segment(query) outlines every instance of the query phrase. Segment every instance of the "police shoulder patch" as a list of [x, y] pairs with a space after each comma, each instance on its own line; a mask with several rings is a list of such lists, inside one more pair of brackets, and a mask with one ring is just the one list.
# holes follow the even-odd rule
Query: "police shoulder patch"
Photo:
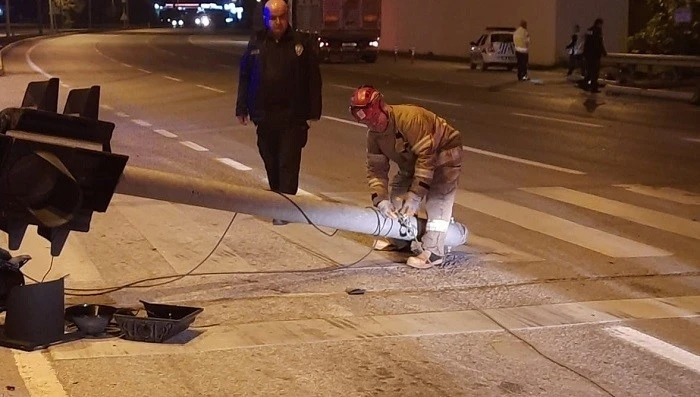
[[299, 43], [298, 42], [295, 46], [295, 52], [297, 56], [299, 56], [303, 53], [304, 49], [303, 45]]

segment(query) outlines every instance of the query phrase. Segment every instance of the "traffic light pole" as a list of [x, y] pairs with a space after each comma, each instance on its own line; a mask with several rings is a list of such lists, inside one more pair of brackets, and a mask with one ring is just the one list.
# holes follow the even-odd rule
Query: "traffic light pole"
[[54, 0], [49, 0], [48, 5], [49, 3], [49, 17], [50, 33], [56, 33], [55, 26], [55, 13], [54, 9], [55, 5], [53, 3]]
[[[317, 226], [321, 226], [353, 232], [411, 241], [414, 237], [397, 221], [385, 218], [372, 208], [365, 208], [330, 202], [300, 196], [286, 195], [269, 191], [239, 186], [159, 171], [126, 166], [115, 191], [116, 193], [208, 208], [255, 215], [297, 223], [312, 223]], [[467, 238], [467, 228], [460, 223], [452, 222], [449, 227], [445, 242], [445, 246], [452, 247], [464, 244]], [[410, 228], [416, 228], [419, 238], [425, 230], [426, 220], [413, 217], [410, 221]]]

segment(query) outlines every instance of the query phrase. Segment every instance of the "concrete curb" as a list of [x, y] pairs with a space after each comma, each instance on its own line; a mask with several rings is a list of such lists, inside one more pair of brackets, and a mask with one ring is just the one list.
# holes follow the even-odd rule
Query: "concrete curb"
[[16, 42], [13, 42], [7, 45], [0, 48], [0, 77], [4, 75], [5, 74], [4, 67], [3, 58], [4, 52], [9, 50], [10, 49], [17, 43], [24, 40], [20, 40]]
[[0, 48], [0, 76], [3, 76], [5, 73], [3, 60], [4, 52], [8, 51], [14, 47], [14, 46], [18, 45], [23, 42], [29, 40], [34, 39], [37, 37], [43, 37], [45, 36], [31, 35], [29, 36], [12, 42], [7, 45]]
[[[684, 114], [700, 123], [700, 113], [692, 105], [687, 107], [675, 102], [653, 98], [645, 99], [654, 102], [645, 103], [640, 99], [636, 99], [634, 103], [627, 103], [623, 100], [611, 96], [607, 98], [604, 94], [592, 94], [586, 93], [572, 86], [572, 92], [566, 95], [549, 97], [529, 96], [525, 93], [518, 94], [529, 99], [520, 102], [520, 106], [535, 111], [545, 111], [576, 116], [593, 120], [605, 120], [618, 122], [652, 124], [661, 122], [664, 126], [676, 128], [675, 118], [661, 121], [654, 112], [648, 112], [649, 108], [658, 106], [673, 107], [675, 112]], [[397, 74], [383, 76], [394, 85], [419, 81], [424, 83], [437, 84], [443, 84], [447, 81], [441, 76], [436, 75], [419, 78], [408, 77]], [[464, 84], [463, 87], [469, 87], [476, 91], [500, 93], [505, 84], [495, 84], [489, 87], [483, 87]], [[499, 99], [489, 98], [488, 103], [500, 103]], [[599, 83], [609, 86], [610, 82], [600, 79]], [[505, 86], [510, 86], [517, 83], [506, 83]], [[553, 85], [545, 81], [543, 85]], [[363, 75], [362, 71], [356, 74]], [[566, 84], [572, 84], [568, 80]]]
[[59, 37], [74, 34], [85, 33], [82, 31], [67, 31], [65, 32], [59, 32], [52, 34], [47, 34], [39, 35], [38, 33], [34, 35], [26, 35], [26, 37], [13, 41], [5, 46], [0, 48], [0, 76], [3, 76], [5, 74], [3, 60], [4, 51], [8, 51], [15, 46], [27, 41], [39, 39], [43, 39]]
[[[603, 120], [626, 123], [641, 124], [650, 124], [662, 126], [669, 128], [680, 128], [675, 117], [659, 118], [656, 113], [648, 111], [650, 107], [658, 108], [659, 103], [621, 103], [608, 101], [602, 96], [591, 94], [587, 98], [577, 97], [564, 101], [548, 102], [546, 109], [556, 113], [567, 114], [593, 120]], [[668, 104], [664, 107], [670, 111], [675, 110], [676, 115], [683, 114], [683, 118], [695, 120], [700, 124], [700, 112], [695, 111], [694, 107], [677, 104], [670, 108]], [[545, 110], [544, 104], [533, 105], [532, 110]]]
[[649, 89], [608, 84], [605, 89], [606, 95], [613, 95], [622, 94], [635, 95], [655, 98], [675, 100], [687, 102], [695, 103], [700, 88], [694, 92], [686, 92], [658, 89]]

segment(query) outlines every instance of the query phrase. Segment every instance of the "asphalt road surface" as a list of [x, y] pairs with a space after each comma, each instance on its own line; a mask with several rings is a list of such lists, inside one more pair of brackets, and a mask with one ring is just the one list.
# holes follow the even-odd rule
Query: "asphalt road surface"
[[[352, 122], [346, 109], [352, 88], [368, 82], [383, 90], [388, 103], [420, 103], [444, 117], [464, 134], [464, 163], [453, 217], [470, 229], [468, 244], [456, 248], [463, 261], [423, 271], [405, 268], [402, 255], [377, 252], [346, 268], [372, 250], [373, 237], [344, 232], [328, 238], [309, 225], [272, 226], [269, 219], [240, 214], [229, 213], [116, 194], [108, 212], [95, 215], [89, 233], [72, 233], [63, 254], [54, 260], [47, 280], [66, 277], [67, 292], [124, 284], [138, 279], [188, 272], [217, 247], [197, 272], [244, 272], [240, 274], [188, 277], [165, 285], [119, 291], [96, 297], [67, 296], [66, 303], [99, 302], [125, 307], [138, 306], [140, 300], [205, 308], [190, 329], [164, 344], [145, 344], [112, 337], [85, 339], [30, 353], [0, 348], [0, 396], [103, 396], [114, 395], [223, 396], [489, 396], [512, 395], [573, 396], [696, 396], [700, 394], [700, 111], [691, 105], [583, 94], [566, 82], [560, 72], [532, 71], [536, 84], [515, 82], [514, 73], [469, 71], [468, 65], [380, 58], [377, 64], [323, 65], [324, 90], [323, 119], [312, 124], [302, 163], [301, 195], [363, 206], [369, 203], [364, 172], [364, 129]], [[238, 62], [245, 38], [168, 29], [64, 36], [23, 42], [4, 55], [7, 76], [0, 77], [1, 107], [19, 106], [27, 82], [60, 77], [62, 104], [69, 89], [101, 85], [101, 119], [116, 122], [112, 151], [129, 155], [131, 165], [263, 189], [267, 186], [252, 126], [239, 126], [234, 117]], [[34, 257], [24, 268], [29, 276], [41, 279], [51, 262], [46, 242], [29, 230], [19, 251]], [[348, 295], [347, 288], [365, 288], [365, 295]]]

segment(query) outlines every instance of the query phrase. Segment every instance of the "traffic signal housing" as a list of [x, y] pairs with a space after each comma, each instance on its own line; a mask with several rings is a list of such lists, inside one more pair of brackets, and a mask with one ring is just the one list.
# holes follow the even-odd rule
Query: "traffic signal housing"
[[[99, 100], [99, 87], [94, 86], [89, 89], [72, 90], [65, 111], [72, 114], [60, 114], [41, 106], [10, 108], [0, 111], [0, 229], [8, 234], [9, 249], [18, 250], [28, 225], [36, 225], [39, 234], [51, 242], [51, 256], [59, 256], [70, 231], [88, 232], [93, 212], [106, 212], [129, 156], [110, 153], [110, 142], [115, 124], [97, 119], [97, 104]], [[48, 99], [41, 99], [43, 103], [52, 102], [54, 81], [45, 85], [49, 92]], [[30, 105], [25, 97], [24, 105]]]

